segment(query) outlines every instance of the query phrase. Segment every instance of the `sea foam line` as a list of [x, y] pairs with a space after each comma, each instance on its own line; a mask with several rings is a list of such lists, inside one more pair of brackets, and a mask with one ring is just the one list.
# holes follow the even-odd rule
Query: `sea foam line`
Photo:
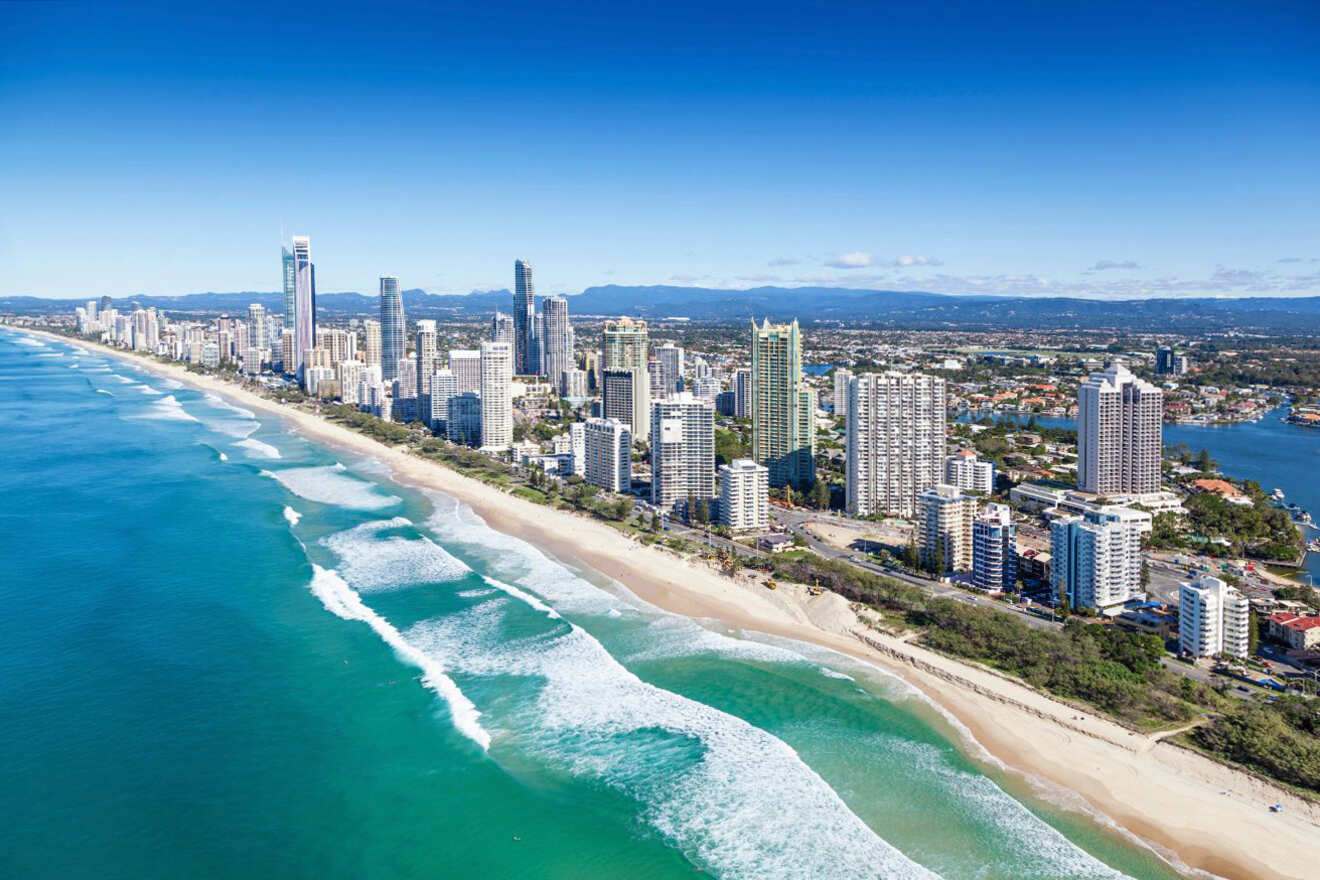
[[360, 621], [368, 624], [395, 652], [400, 659], [422, 669], [423, 683], [442, 697], [448, 705], [456, 728], [485, 751], [490, 748], [491, 736], [479, 723], [481, 713], [447, 674], [441, 661], [411, 645], [395, 627], [367, 606], [361, 598], [337, 572], [313, 564], [313, 577], [309, 588], [328, 610], [343, 619]]

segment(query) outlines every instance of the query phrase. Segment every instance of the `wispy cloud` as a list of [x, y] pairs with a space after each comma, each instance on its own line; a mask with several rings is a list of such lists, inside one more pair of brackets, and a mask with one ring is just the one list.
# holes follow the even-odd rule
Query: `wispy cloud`
[[736, 276], [736, 280], [748, 282], [767, 283], [781, 282], [783, 279], [777, 275], [767, 274], [745, 274]]
[[788, 257], [779, 257], [768, 261], [767, 266], [772, 268], [790, 266], [801, 264], [802, 260], [798, 258]]
[[899, 257], [892, 261], [892, 265], [896, 267], [933, 266], [942, 266], [943, 262], [937, 258], [926, 256], [910, 256], [907, 255]]
[[841, 253], [836, 257], [825, 262], [828, 267], [843, 269], [851, 269], [866, 268], [874, 265], [874, 260], [871, 254], [859, 251]]
[[1112, 270], [1132, 270], [1141, 268], [1140, 264], [1131, 260], [1099, 260], [1086, 271], [1093, 272]]

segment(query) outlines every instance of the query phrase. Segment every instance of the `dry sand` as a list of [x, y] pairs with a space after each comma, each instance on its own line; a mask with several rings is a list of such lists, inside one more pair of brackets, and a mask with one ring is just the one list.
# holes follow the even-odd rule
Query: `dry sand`
[[[247, 407], [284, 417], [304, 435], [370, 456], [386, 464], [399, 482], [449, 493], [472, 507], [493, 528], [526, 539], [562, 561], [601, 572], [648, 602], [673, 613], [721, 621], [735, 627], [787, 637], [834, 649], [896, 673], [919, 689], [966, 733], [973, 757], [999, 764], [1028, 781], [1046, 796], [1099, 814], [1181, 864], [1228, 878], [1303, 878], [1320, 876], [1314, 846], [1320, 842], [1320, 808], [1259, 779], [1057, 701], [986, 668], [953, 660], [866, 627], [846, 601], [833, 593], [813, 598], [790, 584], [772, 592], [763, 585], [764, 578], [727, 577], [705, 565], [635, 541], [597, 520], [537, 505], [294, 408], [270, 401], [234, 383], [102, 346], [77, 341], [192, 386], [226, 396]], [[1286, 805], [1282, 814], [1268, 812], [1274, 802]]]

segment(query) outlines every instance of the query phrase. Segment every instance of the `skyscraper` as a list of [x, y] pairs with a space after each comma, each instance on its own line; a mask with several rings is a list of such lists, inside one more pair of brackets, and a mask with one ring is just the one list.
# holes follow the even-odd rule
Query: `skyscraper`
[[[623, 318], [604, 322], [602, 356], [602, 370], [608, 372], [630, 371], [632, 386], [632, 413], [626, 418], [620, 413], [613, 416], [627, 422], [632, 432], [634, 441], [647, 440], [651, 422], [650, 395], [650, 382], [647, 364], [648, 360], [648, 330], [646, 322]], [[605, 408], [610, 408], [608, 399]]]
[[482, 342], [480, 352], [481, 386], [481, 426], [482, 448], [496, 450], [507, 449], [513, 443], [513, 427], [511, 385], [513, 374], [513, 349], [506, 343]]
[[296, 305], [296, 276], [293, 256], [287, 248], [281, 246], [282, 258], [283, 285], [284, 301], [284, 318], [285, 326], [291, 328], [295, 325]]
[[387, 384], [398, 376], [399, 363], [406, 355], [405, 319], [401, 297], [398, 287], [398, 278], [394, 276], [382, 276], [379, 281], [380, 289], [381, 363], [383, 381]]
[[570, 321], [568, 300], [562, 296], [553, 296], [542, 300], [542, 332], [540, 349], [545, 354], [540, 371], [546, 375], [553, 386], [563, 392], [563, 373], [574, 366], [573, 356], [574, 332]]
[[535, 328], [535, 297], [531, 263], [519, 258], [515, 263], [515, 287], [513, 299], [513, 315], [515, 334], [515, 370], [517, 374], [529, 374], [535, 370], [535, 353], [536, 349]]
[[676, 502], [686, 502], [689, 497], [696, 501], [707, 501], [714, 496], [714, 409], [712, 404], [686, 393], [679, 393], [669, 399], [653, 401], [650, 429], [652, 440], [652, 502], [664, 510], [670, 510]]
[[880, 513], [912, 518], [917, 512], [917, 498], [922, 492], [942, 482], [946, 443], [945, 380], [925, 375], [890, 371], [857, 375], [849, 384], [847, 431], [847, 509], [854, 517]]
[[1136, 377], [1122, 363], [1114, 362], [1103, 372], [1091, 376], [1078, 387], [1078, 485], [1081, 491], [1098, 494], [1140, 494], [1159, 492], [1161, 485], [1163, 396], [1159, 388]]
[[791, 324], [770, 324], [766, 319], [759, 329], [752, 323], [752, 449], [755, 460], [768, 468], [770, 485], [804, 487], [814, 482], [814, 408], [810, 391], [803, 385], [801, 373], [801, 341], [798, 322], [794, 320]]
[[294, 354], [296, 362], [292, 371], [285, 365], [285, 372], [301, 371], [306, 352], [316, 345], [316, 333], [315, 312], [316, 306], [315, 269], [310, 257], [310, 239], [305, 236], [294, 236], [292, 240], [293, 250], [293, 266], [295, 277], [295, 290], [294, 309], [295, 319]]

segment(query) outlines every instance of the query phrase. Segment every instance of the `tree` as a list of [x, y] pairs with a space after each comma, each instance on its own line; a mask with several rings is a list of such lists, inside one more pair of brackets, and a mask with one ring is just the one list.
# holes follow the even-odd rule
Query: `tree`
[[914, 538], [909, 540], [904, 549], [903, 563], [908, 569], [916, 571], [920, 564], [920, 559], [918, 549]]
[[709, 509], [709, 504], [707, 499], [701, 499], [696, 502], [695, 519], [699, 524], [706, 524], [710, 522]]
[[825, 510], [829, 508], [830, 502], [830, 490], [828, 484], [823, 480], [818, 479], [812, 484], [811, 495], [811, 503], [813, 507], [819, 510]]
[[1260, 629], [1261, 623], [1255, 610], [1250, 610], [1248, 616], [1249, 656], [1255, 656], [1258, 650], [1260, 641]]
[[1215, 469], [1216, 465], [1207, 448], [1202, 448], [1197, 455], [1195, 465], [1197, 469], [1203, 472], [1209, 472]]
[[1150, 568], [1148, 560], [1143, 558], [1141, 566], [1140, 577], [1141, 585], [1143, 589], [1148, 589], [1150, 585]]
[[614, 519], [621, 521], [625, 521], [630, 515], [633, 509], [633, 502], [631, 498], [627, 497], [621, 497], [614, 502], [612, 509], [612, 515]]

